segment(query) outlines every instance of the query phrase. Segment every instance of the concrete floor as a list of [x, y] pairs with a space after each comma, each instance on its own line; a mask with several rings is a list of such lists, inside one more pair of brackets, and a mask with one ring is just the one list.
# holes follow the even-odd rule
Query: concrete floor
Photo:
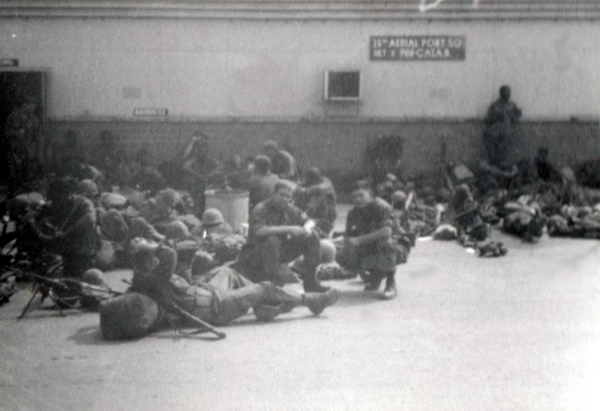
[[[542, 238], [535, 246], [495, 233], [509, 248], [508, 256], [496, 259], [481, 259], [453, 242], [420, 241], [398, 274], [399, 298], [389, 302], [379, 301], [376, 295], [362, 291], [362, 284], [357, 280], [330, 283], [343, 291], [339, 302], [316, 318], [303, 307], [268, 324], [255, 322], [251, 315], [224, 329], [229, 337], [219, 342], [206, 335], [183, 339], [168, 330], [133, 342], [110, 343], [101, 339], [97, 314], [74, 311], [63, 319], [50, 309], [38, 309], [19, 322], [15, 319], [29, 294], [22, 290], [0, 309], [0, 410], [373, 410], [390, 409], [417, 410], [600, 410], [600, 242]], [[110, 279], [114, 286], [124, 287], [117, 272]]]

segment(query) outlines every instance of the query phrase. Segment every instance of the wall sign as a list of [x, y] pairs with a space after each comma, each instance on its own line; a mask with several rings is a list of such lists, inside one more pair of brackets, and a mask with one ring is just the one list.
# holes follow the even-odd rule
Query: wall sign
[[18, 67], [19, 65], [19, 60], [17, 59], [13, 59], [4, 58], [0, 59], [0, 67]]
[[463, 36], [372, 36], [370, 39], [370, 61], [456, 61], [465, 60], [466, 50], [466, 38]]
[[164, 108], [134, 108], [133, 113], [134, 116], [139, 117], [164, 117], [168, 116], [168, 109]]

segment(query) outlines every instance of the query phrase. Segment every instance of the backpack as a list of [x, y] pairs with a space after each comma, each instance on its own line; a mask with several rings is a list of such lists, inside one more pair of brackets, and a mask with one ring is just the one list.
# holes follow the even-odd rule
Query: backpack
[[109, 340], [116, 340], [140, 338], [150, 333], [156, 325], [160, 317], [160, 310], [158, 304], [151, 298], [145, 295], [135, 292], [131, 292], [116, 297], [101, 303], [99, 308], [100, 316], [100, 326], [104, 339]]

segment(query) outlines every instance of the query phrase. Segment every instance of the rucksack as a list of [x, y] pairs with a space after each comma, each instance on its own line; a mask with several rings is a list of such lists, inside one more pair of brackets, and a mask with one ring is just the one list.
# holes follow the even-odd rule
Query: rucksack
[[156, 325], [160, 317], [160, 310], [158, 304], [151, 298], [143, 294], [134, 292], [130, 292], [100, 303], [100, 326], [104, 339], [109, 340], [116, 340], [140, 338], [150, 333]]

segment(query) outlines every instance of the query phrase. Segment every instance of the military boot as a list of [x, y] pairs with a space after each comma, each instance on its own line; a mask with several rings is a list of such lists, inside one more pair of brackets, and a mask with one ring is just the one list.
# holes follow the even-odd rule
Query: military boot
[[303, 304], [307, 306], [313, 314], [318, 315], [323, 312], [325, 308], [335, 303], [339, 297], [339, 292], [335, 289], [331, 289], [326, 292], [322, 293], [308, 293], [304, 294], [303, 299]]

